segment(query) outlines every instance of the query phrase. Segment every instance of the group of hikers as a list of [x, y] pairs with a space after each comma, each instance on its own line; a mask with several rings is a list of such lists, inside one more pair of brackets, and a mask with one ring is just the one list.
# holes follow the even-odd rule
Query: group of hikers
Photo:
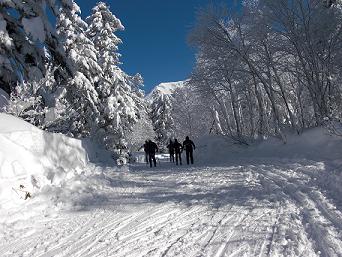
[[[187, 163], [189, 165], [194, 163], [193, 152], [194, 151], [196, 147], [193, 141], [188, 138], [190, 137], [186, 136], [186, 138], [183, 144], [179, 143], [177, 139], [172, 140], [171, 138], [167, 147], [170, 157], [170, 162], [176, 162], [176, 165], [180, 164], [181, 166], [182, 164], [182, 158], [181, 153], [182, 155], [183, 150], [185, 150]], [[156, 167], [156, 158], [155, 156], [159, 149], [156, 143], [150, 140], [147, 140], [143, 146], [145, 154], [145, 159], [146, 163], [149, 163], [151, 168], [152, 167], [154, 163], [154, 167]]]

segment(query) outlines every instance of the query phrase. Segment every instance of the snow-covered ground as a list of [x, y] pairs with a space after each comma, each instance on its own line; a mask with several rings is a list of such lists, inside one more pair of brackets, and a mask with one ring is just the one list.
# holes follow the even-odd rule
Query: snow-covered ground
[[[141, 162], [119, 168], [109, 166], [110, 163], [94, 165], [87, 162], [82, 166], [82, 172], [71, 166], [63, 170], [72, 177], [61, 177], [58, 184], [46, 183], [44, 189], [38, 189], [30, 200], [19, 199], [18, 204], [9, 208], [5, 203], [0, 208], [0, 256], [188, 256], [342, 256], [341, 163], [340, 151], [341, 139], [323, 135], [322, 130], [313, 130], [300, 137], [289, 138], [289, 145], [282, 145], [278, 142], [264, 143], [247, 149], [235, 146], [218, 138], [207, 138], [197, 144], [194, 166], [177, 166], [170, 164], [164, 156], [159, 156], [158, 166], [151, 169]], [[320, 145], [322, 140], [328, 145]]]

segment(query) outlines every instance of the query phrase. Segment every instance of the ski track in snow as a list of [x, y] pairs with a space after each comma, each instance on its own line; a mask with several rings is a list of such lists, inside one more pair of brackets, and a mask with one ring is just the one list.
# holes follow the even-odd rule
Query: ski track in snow
[[37, 216], [27, 221], [19, 221], [8, 224], [0, 224], [0, 256], [83, 256], [162, 256], [185, 256], [189, 257], [210, 256], [217, 257], [232, 256], [342, 256], [342, 221], [341, 210], [315, 183], [310, 176], [311, 169], [319, 169], [319, 163], [300, 161], [296, 165], [281, 160], [263, 161], [241, 161], [225, 166], [214, 166], [210, 167], [190, 166], [176, 167], [168, 163], [162, 163], [160, 167], [150, 169], [140, 164], [132, 166], [130, 172], [112, 173], [106, 169], [111, 186], [104, 192], [107, 199], [79, 211], [61, 211], [54, 217]]

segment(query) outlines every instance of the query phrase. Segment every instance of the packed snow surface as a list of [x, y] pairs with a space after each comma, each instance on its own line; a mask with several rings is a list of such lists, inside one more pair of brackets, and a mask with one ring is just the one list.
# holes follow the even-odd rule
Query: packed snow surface
[[[185, 256], [342, 256], [341, 176], [341, 158], [338, 154], [326, 155], [340, 149], [341, 140], [324, 134], [321, 130], [312, 130], [302, 137], [289, 138], [288, 146], [274, 141], [247, 148], [239, 147], [219, 137], [208, 137], [196, 143], [195, 165], [176, 166], [168, 162], [167, 155], [159, 155], [157, 168], [150, 168], [139, 162], [127, 166], [117, 167], [108, 162], [101, 165], [83, 164], [81, 173], [69, 178], [62, 178], [56, 186], [46, 183], [47, 189], [39, 191], [26, 201], [21, 199], [21, 206], [8, 208], [4, 204], [0, 210], [0, 256]], [[37, 131], [28, 125], [24, 129], [21, 121], [12, 119], [13, 125], [34, 135]], [[23, 132], [6, 129], [2, 122], [4, 117], [0, 116], [0, 136]], [[23, 139], [12, 137], [13, 148]], [[1, 164], [9, 158], [15, 158], [13, 153], [2, 158]], [[34, 150], [26, 148], [26, 153], [36, 157]], [[311, 143], [306, 148], [307, 156], [303, 153], [308, 137]], [[330, 145], [319, 148], [320, 139]], [[38, 138], [35, 142], [47, 142]], [[313, 152], [314, 147], [322, 153]], [[75, 168], [68, 167], [69, 173]]]

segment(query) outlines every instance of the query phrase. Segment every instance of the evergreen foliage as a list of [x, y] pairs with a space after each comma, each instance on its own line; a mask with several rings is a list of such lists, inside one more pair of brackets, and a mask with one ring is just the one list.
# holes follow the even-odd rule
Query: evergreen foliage
[[132, 129], [134, 125], [140, 117], [140, 111], [143, 104], [143, 94], [139, 87], [143, 84], [142, 77], [138, 74], [132, 77], [125, 73], [118, 65], [120, 64], [119, 60], [118, 45], [123, 42], [114, 34], [119, 30], [123, 30], [124, 28], [119, 19], [109, 10], [109, 6], [102, 2], [100, 2], [93, 8], [91, 16], [86, 19], [89, 25], [87, 34], [94, 44], [96, 51], [99, 64], [103, 72], [99, 79], [97, 90], [99, 96], [101, 112], [100, 123], [99, 138], [103, 138], [106, 145], [110, 148], [114, 148], [121, 149], [126, 147], [126, 136]]
[[[125, 73], [120, 67], [118, 45], [123, 42], [114, 34], [119, 30], [125, 29], [119, 19], [111, 13], [109, 6], [101, 2], [94, 7], [92, 14], [85, 23], [80, 16], [81, 10], [74, 0], [64, 0], [28, 1], [11, 0], [0, 2], [0, 84], [2, 89], [11, 94], [11, 100], [6, 111], [21, 117], [35, 125], [51, 131], [64, 133], [76, 137], [87, 137], [96, 138], [105, 144], [107, 148], [114, 150], [123, 149], [127, 143], [126, 139], [132, 131], [135, 124], [141, 117], [145, 108], [144, 93], [140, 88], [143, 82], [142, 77], [138, 74], [131, 76]], [[56, 27], [49, 22], [48, 13], [52, 13], [56, 18]]]

